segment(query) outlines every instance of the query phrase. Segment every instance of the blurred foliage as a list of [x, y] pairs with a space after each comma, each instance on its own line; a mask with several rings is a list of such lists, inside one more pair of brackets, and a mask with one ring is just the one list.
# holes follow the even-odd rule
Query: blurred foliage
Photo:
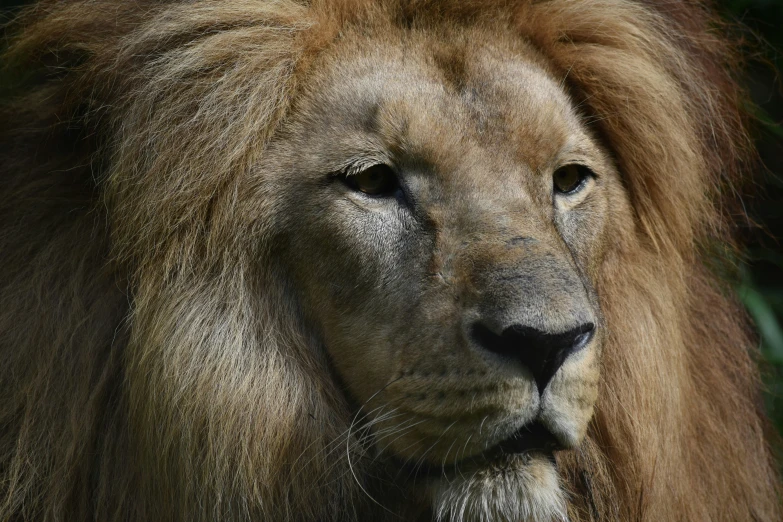
[[[766, 399], [769, 412], [779, 432], [783, 435], [783, 254], [779, 238], [783, 238], [783, 92], [778, 72], [783, 70], [783, 0], [715, 0], [714, 4], [727, 20], [738, 23], [738, 34], [747, 45], [745, 51], [749, 59], [743, 80], [756, 107], [755, 114], [758, 124], [755, 130], [756, 143], [765, 167], [759, 173], [754, 192], [743, 201], [755, 226], [748, 226], [744, 232], [747, 248], [737, 285], [739, 295], [758, 329], [767, 390]], [[10, 12], [27, 0], [0, 0], [0, 22], [7, 20]], [[0, 86], [8, 79], [0, 75]]]
[[783, 435], [783, 253], [780, 242], [783, 237], [783, 93], [779, 71], [783, 71], [783, 0], [718, 0], [716, 4], [728, 20], [741, 23], [745, 28], [740, 33], [747, 45], [746, 51], [749, 57], [744, 80], [756, 109], [757, 126], [754, 130], [757, 147], [766, 168], [759, 171], [755, 191], [745, 199], [746, 208], [756, 226], [747, 228], [745, 237], [747, 248], [737, 291], [758, 330], [767, 390], [766, 399], [768, 410], [779, 432]]

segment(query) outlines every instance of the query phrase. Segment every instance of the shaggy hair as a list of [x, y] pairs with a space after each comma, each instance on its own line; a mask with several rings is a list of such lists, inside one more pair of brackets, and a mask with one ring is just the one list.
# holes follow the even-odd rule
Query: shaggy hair
[[14, 23], [6, 61], [25, 75], [14, 98], [0, 107], [0, 361], [0, 520], [380, 520], [388, 516], [366, 493], [386, 506], [403, 505], [393, 488], [378, 487], [359, 435], [350, 431], [352, 415], [313, 332], [303, 327], [273, 260], [274, 194], [249, 216], [239, 190], [307, 82], [311, 64], [351, 26], [375, 32], [393, 26], [434, 31], [443, 26], [506, 23], [545, 56], [616, 161], [635, 213], [609, 246], [597, 289], [608, 327], [597, 411], [586, 439], [577, 451], [558, 453], [558, 468], [568, 492], [568, 519], [575, 521], [632, 520], [781, 521], [778, 479], [767, 441], [752, 339], [739, 307], [706, 260], [724, 256], [731, 239], [736, 199], [752, 156], [739, 109], [741, 99], [730, 73], [733, 59], [700, 3], [662, 0], [439, 1], [415, 0], [207, 0], [201, 1], [51, 0], [29, 7]]

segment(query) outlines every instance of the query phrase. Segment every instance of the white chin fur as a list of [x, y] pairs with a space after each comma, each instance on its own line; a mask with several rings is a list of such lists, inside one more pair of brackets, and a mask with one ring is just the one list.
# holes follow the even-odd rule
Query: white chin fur
[[542, 455], [514, 457], [501, 465], [493, 465], [481, 470], [468, 472], [451, 477], [437, 479], [432, 485], [432, 496], [433, 510], [437, 522], [567, 522], [565, 497], [559, 484], [557, 472], [553, 464]]

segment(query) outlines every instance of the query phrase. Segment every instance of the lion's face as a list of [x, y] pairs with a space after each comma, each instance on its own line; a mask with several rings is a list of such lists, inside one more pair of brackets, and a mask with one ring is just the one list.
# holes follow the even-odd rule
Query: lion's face
[[321, 61], [310, 90], [296, 107], [291, 122], [268, 156], [288, 215], [281, 225], [291, 277], [307, 321], [316, 329], [361, 418], [370, 423], [378, 452], [428, 478], [437, 508], [500, 488], [513, 495], [520, 511], [540, 509], [556, 512], [561, 502], [551, 451], [576, 447], [584, 436], [596, 401], [603, 327], [593, 283], [601, 255], [610, 196], [620, 186], [615, 172], [556, 78], [552, 78], [530, 48], [455, 44], [432, 46], [425, 37], [354, 43], [347, 37]]
[[0, 240], [0, 520], [259, 520], [279, 522], [523, 522], [635, 520], [780, 520], [780, 482], [759, 406], [752, 340], [714, 253], [731, 254], [736, 205], [752, 157], [729, 65], [736, 57], [700, 2], [535, 0], [314, 0], [157, 2], [97, 1], [39, 2], [11, 25], [1, 58], [16, 78], [0, 106]]

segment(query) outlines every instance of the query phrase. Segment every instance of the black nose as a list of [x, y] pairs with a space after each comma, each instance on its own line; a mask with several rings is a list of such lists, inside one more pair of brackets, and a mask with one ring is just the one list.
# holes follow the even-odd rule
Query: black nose
[[594, 323], [585, 323], [561, 333], [549, 333], [533, 328], [521, 325], [513, 325], [503, 330], [501, 335], [496, 334], [486, 326], [477, 322], [473, 327], [471, 334], [475, 342], [484, 349], [520, 361], [532, 373], [541, 395], [551, 379], [567, 358], [588, 344], [594, 332]]

